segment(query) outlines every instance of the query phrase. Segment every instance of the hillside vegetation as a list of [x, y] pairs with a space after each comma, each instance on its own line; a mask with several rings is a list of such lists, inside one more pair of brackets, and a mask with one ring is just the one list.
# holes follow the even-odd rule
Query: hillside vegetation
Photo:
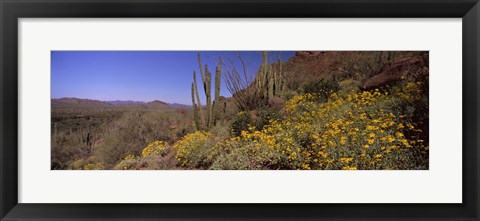
[[[224, 58], [220, 58], [213, 72], [198, 57], [199, 69], [193, 73], [191, 87], [192, 105], [169, 104], [159, 101], [147, 103], [119, 102], [112, 103], [71, 98], [52, 101], [52, 169], [86, 169], [150, 170], [169, 169], [264, 170], [385, 170], [407, 170], [428, 169], [429, 163], [428, 52], [298, 52], [288, 61], [272, 58], [265, 51], [262, 63], [254, 74], [245, 73]], [[220, 96], [220, 87], [226, 87], [234, 95], [227, 98]], [[206, 99], [199, 99], [202, 92]]]

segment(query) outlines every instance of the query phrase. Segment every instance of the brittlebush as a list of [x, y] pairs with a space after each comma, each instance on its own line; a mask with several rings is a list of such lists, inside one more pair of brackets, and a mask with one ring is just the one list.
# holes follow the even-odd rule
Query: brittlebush
[[156, 141], [149, 143], [146, 147], [142, 149], [140, 157], [133, 154], [129, 154], [124, 157], [114, 168], [120, 170], [137, 170], [141, 169], [144, 170], [167, 169], [172, 169], [174, 162], [170, 162], [170, 156], [172, 152], [167, 142], [163, 141]]
[[149, 144], [142, 150], [141, 155], [145, 157], [145, 156], [158, 155], [164, 153], [168, 144], [167, 142], [161, 141], [155, 141]]
[[[302, 169], [351, 170], [360, 169], [364, 170], [381, 169], [428, 169], [428, 144], [420, 138], [423, 131], [417, 129], [415, 123], [411, 121], [411, 113], [402, 110], [402, 105], [415, 102], [419, 99], [420, 87], [422, 83], [418, 83], [410, 83], [405, 87], [394, 94], [377, 91], [367, 91], [340, 96], [335, 93], [331, 94], [326, 103], [318, 103], [314, 94], [307, 94], [295, 96], [285, 104], [285, 119], [281, 121], [272, 120], [269, 124], [259, 131], [253, 127], [226, 141], [226, 146], [236, 146], [218, 158], [243, 159], [253, 161], [257, 159], [251, 157], [231, 156], [235, 154], [264, 155], [267, 146], [267, 158], [274, 163], [266, 164], [261, 158], [259, 164], [264, 169]], [[216, 162], [216, 169], [221, 169], [223, 165]], [[231, 164], [224, 162], [228, 169], [238, 169], [231, 168]], [[247, 165], [252, 162], [247, 162], [239, 165]]]
[[206, 168], [211, 164], [208, 161], [210, 153], [213, 149], [215, 145], [214, 140], [214, 136], [210, 133], [202, 131], [198, 131], [193, 133], [188, 134], [180, 140], [174, 144], [173, 148], [176, 152], [176, 158], [181, 167], [196, 168]]

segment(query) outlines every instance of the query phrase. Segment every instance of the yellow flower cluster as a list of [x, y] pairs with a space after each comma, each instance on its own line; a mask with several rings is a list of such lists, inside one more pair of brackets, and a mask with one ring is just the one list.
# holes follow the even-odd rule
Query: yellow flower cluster
[[123, 160], [130, 160], [135, 159], [135, 155], [131, 154], [129, 154], [123, 158], [125, 159]]
[[105, 169], [103, 165], [100, 163], [91, 163], [84, 165], [82, 169], [85, 170], [101, 170]]
[[203, 158], [207, 158], [208, 153], [203, 152], [207, 151], [212, 148], [212, 142], [209, 142], [215, 137], [211, 133], [202, 131], [197, 131], [186, 135], [183, 138], [174, 144], [173, 148], [176, 152], [176, 158], [182, 166], [194, 167], [198, 166], [198, 165]]
[[403, 89], [400, 93], [399, 91], [399, 96], [406, 100], [410, 102], [414, 102], [419, 100], [420, 98], [421, 100], [421, 96], [419, 92], [421, 90], [421, 86], [424, 84], [421, 82], [409, 82]]
[[309, 94], [294, 97], [286, 103], [285, 109], [286, 113], [286, 119], [282, 121], [273, 120], [259, 132], [251, 128], [247, 131], [242, 131], [240, 136], [231, 138], [232, 141], [247, 143], [259, 143], [267, 146], [279, 153], [279, 160], [284, 166], [294, 169], [391, 169], [412, 167], [413, 154], [428, 151], [428, 144], [417, 137], [422, 131], [416, 128], [412, 122], [404, 122], [405, 116], [384, 110], [382, 103], [387, 103], [391, 97], [386, 93], [375, 90], [341, 96], [333, 93], [326, 103], [319, 103], [314, 101], [314, 96]]
[[[149, 144], [142, 150], [141, 154], [144, 158], [145, 156], [158, 155], [164, 153], [165, 150], [168, 145], [168, 143], [163, 141], [155, 141]], [[134, 156], [128, 155], [125, 158], [126, 161], [129, 156], [133, 157], [134, 159]]]

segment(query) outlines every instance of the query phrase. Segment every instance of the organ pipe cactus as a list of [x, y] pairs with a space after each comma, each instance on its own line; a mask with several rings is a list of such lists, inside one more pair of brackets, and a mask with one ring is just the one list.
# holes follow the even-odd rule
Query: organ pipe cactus
[[195, 88], [195, 86], [196, 84], [194, 80], [194, 84], [193, 82], [191, 88], [192, 100], [193, 114], [194, 118], [194, 122], [197, 129], [200, 129], [201, 127], [200, 119], [199, 118], [198, 107], [195, 102], [195, 92], [194, 94]]
[[219, 108], [219, 104], [220, 106], [219, 100], [220, 94], [221, 76], [221, 68], [222, 62], [220, 58], [217, 66], [215, 74], [215, 96], [213, 106], [213, 122], [215, 126], [216, 124], [218, 119], [219, 112], [218, 114]]
[[211, 90], [211, 73], [208, 69], [208, 65], [206, 63], [205, 66], [205, 79], [204, 86], [206, 98], [206, 102], [207, 120], [207, 128], [210, 129], [212, 124], [212, 109]]
[[[219, 59], [219, 63], [216, 69], [215, 84], [215, 99], [212, 104], [211, 83], [212, 77], [207, 65], [206, 63], [203, 69], [200, 54], [198, 54], [198, 62], [204, 91], [206, 99], [206, 112], [204, 115], [202, 108], [199, 95], [198, 90], [195, 72], [193, 76], [192, 93], [192, 103], [194, 107], [196, 106], [198, 110], [198, 116], [194, 117], [195, 122], [201, 122], [197, 126], [198, 131], [204, 129], [209, 130], [215, 124], [216, 112], [215, 103], [218, 103], [220, 94], [221, 65], [221, 61]], [[194, 96], [193, 90], [195, 91], [196, 96]]]
[[262, 61], [259, 72], [256, 77], [256, 90], [262, 92], [264, 97], [266, 101], [270, 101], [274, 97], [278, 97], [282, 96], [285, 89], [286, 89], [285, 84], [285, 77], [282, 68], [282, 61], [279, 55], [278, 64], [268, 64], [268, 52], [263, 52], [263, 56]]
[[[200, 126], [197, 125], [197, 129], [200, 130], [202, 130], [204, 125], [205, 125], [205, 118], [203, 113], [203, 109], [198, 90], [197, 82], [196, 77], [196, 73], [194, 70], [193, 75], [193, 83], [194, 89], [196, 96], [197, 110], [198, 112], [197, 119], [194, 120], [197, 121], [198, 121]], [[192, 100], [195, 104], [195, 99], [192, 93]], [[204, 78], [203, 76], [202, 79]]]

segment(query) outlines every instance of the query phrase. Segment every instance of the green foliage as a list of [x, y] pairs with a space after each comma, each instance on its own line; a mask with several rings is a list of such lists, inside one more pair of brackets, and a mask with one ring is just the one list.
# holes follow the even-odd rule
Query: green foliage
[[261, 130], [266, 126], [268, 125], [274, 120], [278, 121], [282, 119], [282, 117], [280, 113], [279, 112], [280, 110], [273, 108], [259, 108], [255, 113], [255, 119], [253, 123], [253, 124], [257, 130]]
[[290, 100], [291, 99], [295, 96], [299, 95], [297, 91], [293, 90], [286, 90], [284, 93], [284, 97], [286, 100]]
[[317, 102], [325, 102], [329, 96], [331, 94], [338, 91], [340, 88], [338, 82], [334, 80], [330, 80], [322, 78], [323, 79], [320, 79], [304, 83], [301, 87], [301, 89], [304, 94], [308, 94], [315, 95]]
[[[67, 110], [52, 112], [52, 116], [59, 119], [52, 122], [53, 126], [57, 122], [57, 138], [52, 137], [52, 169], [82, 168], [84, 164], [101, 164], [104, 168], [109, 169], [113, 168], [123, 157], [129, 154], [139, 155], [143, 147], [154, 141], [165, 141], [170, 143], [174, 142], [187, 133], [194, 130], [189, 113], [178, 112], [173, 110], [124, 111], [115, 111], [97, 109], [93, 110], [82, 110], [78, 112]], [[86, 134], [90, 134], [91, 151], [86, 152], [84, 139]], [[109, 118], [102, 117], [109, 114]], [[56, 136], [53, 132], [52, 136]]]
[[156, 141], [149, 143], [146, 147], [142, 149], [140, 157], [133, 154], [129, 154], [124, 157], [118, 164], [113, 167], [113, 169], [120, 170], [149, 170], [170, 169], [174, 169], [176, 166], [175, 154], [172, 148], [166, 142], [160, 141]]
[[242, 131], [246, 131], [254, 122], [250, 113], [245, 111], [241, 111], [243, 112], [240, 112], [236, 115], [231, 124], [231, 131], [232, 135], [237, 136], [239, 136], [240, 135]]
[[238, 141], [235, 140], [231, 141], [227, 141], [223, 143], [219, 143], [216, 148], [220, 152], [213, 163], [209, 169], [218, 170], [245, 170], [280, 169], [279, 160], [280, 156], [278, 152], [273, 149], [262, 143], [242, 143]]
[[413, 122], [415, 112], [409, 106], [419, 102], [422, 98], [422, 82], [409, 82], [403, 87], [398, 87], [393, 92], [367, 91], [340, 96], [335, 93], [331, 94], [326, 103], [317, 103], [315, 95], [309, 94], [294, 97], [285, 104], [285, 118], [280, 120], [271, 119], [268, 125], [263, 126], [261, 130], [253, 126], [241, 131], [239, 135], [226, 140], [224, 144], [217, 146], [218, 156], [210, 169], [297, 169], [360, 170], [385, 169], [389, 170], [420, 169], [428, 169], [428, 142], [421, 137], [426, 133]]
[[[69, 164], [79, 159], [85, 159], [90, 157], [92, 149], [94, 149], [98, 146], [94, 141], [100, 139], [102, 134], [111, 126], [112, 121], [124, 114], [124, 110], [110, 110], [88, 109], [52, 109], [51, 115], [52, 135], [51, 141], [52, 145], [51, 158], [51, 169], [67, 169]], [[85, 138], [88, 134], [89, 136], [88, 146]]]
[[162, 170], [177, 169], [176, 165], [177, 163], [174, 152], [170, 147], [164, 155], [156, 155], [140, 156], [128, 155], [121, 161], [116, 165], [115, 165], [113, 169], [118, 170]]
[[225, 122], [220, 123], [213, 127], [212, 128], [209, 132], [213, 134], [214, 136], [218, 138], [222, 138], [229, 137], [230, 135], [230, 125]]
[[356, 80], [350, 79], [347, 79], [343, 80], [338, 83], [340, 91], [344, 93], [348, 93], [355, 92], [355, 93], [359, 91], [359, 88], [361, 84], [361, 82]]
[[282, 117], [278, 109], [265, 107], [264, 108], [260, 108], [254, 112], [248, 112], [244, 111], [240, 112], [236, 115], [231, 123], [230, 132], [232, 136], [240, 136], [242, 131], [248, 131], [251, 126], [260, 131], [264, 126], [269, 125], [272, 120], [280, 120]]
[[176, 135], [177, 138], [181, 138], [188, 134], [189, 133], [193, 132], [193, 129], [191, 128], [182, 128], [178, 130], [176, 134]]
[[211, 164], [210, 157], [214, 150], [215, 142], [214, 136], [210, 133], [201, 131], [198, 131], [187, 135], [177, 142], [175, 143], [173, 147], [176, 152], [176, 158], [180, 166], [188, 168], [197, 168], [204, 169], [208, 168]]

